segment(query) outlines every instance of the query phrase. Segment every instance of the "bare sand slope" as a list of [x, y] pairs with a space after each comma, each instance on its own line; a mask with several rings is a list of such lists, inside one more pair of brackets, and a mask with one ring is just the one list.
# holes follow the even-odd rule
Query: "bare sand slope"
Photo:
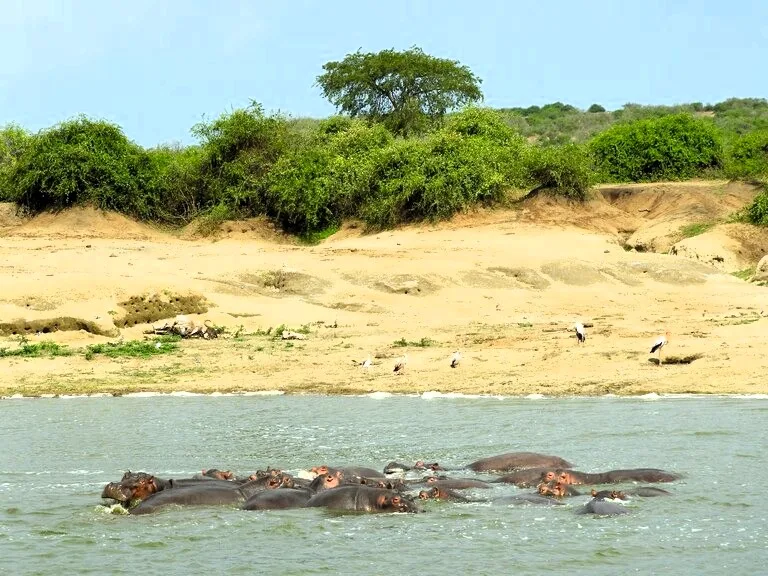
[[[230, 223], [218, 241], [180, 239], [115, 215], [89, 211], [71, 211], [4, 226], [0, 232], [0, 322], [79, 318], [116, 335], [100, 336], [81, 330], [27, 335], [30, 341], [51, 340], [75, 347], [118, 339], [115, 324], [127, 311], [118, 304], [133, 296], [159, 293], [200, 294], [211, 304], [208, 313], [198, 315], [241, 334], [213, 341], [183, 341], [180, 352], [146, 359], [85, 359], [82, 354], [63, 358], [0, 358], [0, 395], [78, 392], [282, 390], [293, 392], [417, 392], [432, 391], [497, 394], [635, 394], [653, 392], [767, 393], [768, 293], [710, 265], [677, 256], [626, 251], [622, 244], [649, 219], [616, 206], [616, 201], [602, 197], [582, 208], [540, 198], [517, 210], [461, 215], [450, 222], [367, 235], [350, 225], [317, 247], [300, 246], [253, 223]], [[664, 355], [697, 358], [690, 363], [658, 366], [648, 360], [651, 343], [667, 329], [673, 333]], [[287, 343], [262, 333], [283, 324], [291, 328], [308, 327], [307, 340]], [[578, 346], [570, 328], [575, 321], [590, 323], [586, 345]], [[123, 339], [141, 338], [147, 324], [118, 328]], [[392, 374], [394, 362], [405, 352], [409, 360], [403, 375]], [[458, 369], [449, 367], [451, 353], [458, 348], [464, 356]], [[373, 369], [365, 371], [353, 364], [371, 354]], [[737, 249], [755, 240], [742, 229]], [[13, 336], [3, 336], [0, 346], [17, 346]]]

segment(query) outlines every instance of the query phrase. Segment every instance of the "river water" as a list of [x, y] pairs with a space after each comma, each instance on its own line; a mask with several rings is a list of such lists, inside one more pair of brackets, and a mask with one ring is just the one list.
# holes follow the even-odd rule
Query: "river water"
[[[768, 465], [768, 399], [763, 397], [527, 398], [481, 398], [378, 395], [363, 397], [283, 396], [173, 396], [17, 399], [0, 399], [0, 574], [188, 574], [192, 573], [357, 574], [461, 573], [570, 574], [754, 574], [768, 571], [768, 510], [762, 484]], [[437, 460], [444, 466], [460, 466], [489, 455], [526, 450], [560, 455], [586, 471], [653, 466], [685, 474], [683, 481], [661, 485], [675, 494], [671, 497], [636, 498], [626, 504], [632, 513], [615, 517], [595, 517], [575, 514], [588, 497], [576, 497], [559, 507], [515, 506], [427, 501], [424, 514], [344, 515], [319, 509], [254, 512], [225, 507], [172, 509], [145, 516], [116, 515], [100, 504], [103, 484], [118, 480], [126, 469], [148, 471], [162, 477], [186, 477], [211, 466], [245, 474], [271, 465], [292, 471], [321, 464], [356, 464], [381, 469], [389, 461]], [[531, 491], [506, 486], [493, 489], [496, 495]]]

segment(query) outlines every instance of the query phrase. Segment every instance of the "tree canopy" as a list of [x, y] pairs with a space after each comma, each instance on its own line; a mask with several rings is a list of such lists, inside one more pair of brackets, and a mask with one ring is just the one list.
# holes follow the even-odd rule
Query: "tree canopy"
[[405, 51], [385, 50], [375, 53], [362, 53], [358, 51], [337, 62], [328, 62], [322, 68], [326, 71], [317, 77], [317, 82], [326, 98], [342, 112], [353, 117], [362, 116], [374, 121], [383, 122], [394, 134], [405, 135], [421, 132], [438, 122], [450, 110], [482, 100], [483, 96], [479, 86], [482, 81], [470, 69], [456, 61], [438, 58], [425, 54], [418, 46]]

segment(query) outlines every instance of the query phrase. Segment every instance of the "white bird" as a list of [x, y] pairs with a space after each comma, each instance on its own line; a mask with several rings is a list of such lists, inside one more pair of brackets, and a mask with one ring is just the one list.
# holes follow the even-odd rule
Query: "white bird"
[[372, 356], [368, 355], [367, 359], [357, 364], [359, 365], [364, 369], [370, 369], [372, 363], [371, 361], [371, 357]]
[[586, 339], [586, 334], [584, 325], [578, 322], [574, 324], [573, 328], [576, 332], [577, 342], [580, 344], [584, 343]]
[[650, 351], [650, 355], [658, 351], [659, 356], [659, 360], [658, 365], [661, 366], [661, 352], [663, 347], [669, 342], [670, 336], [670, 332], [666, 330], [665, 335], [659, 337], [654, 343]]
[[162, 345], [161, 342], [156, 342], [155, 344], [155, 348], [158, 349], [160, 349]]
[[460, 362], [462, 357], [459, 351], [455, 351], [452, 356], [451, 359], [451, 365], [450, 363], [451, 368], [456, 368]]
[[407, 363], [407, 354], [404, 354], [403, 357], [398, 360], [395, 365], [393, 371], [395, 373], [403, 373], [404, 370]]

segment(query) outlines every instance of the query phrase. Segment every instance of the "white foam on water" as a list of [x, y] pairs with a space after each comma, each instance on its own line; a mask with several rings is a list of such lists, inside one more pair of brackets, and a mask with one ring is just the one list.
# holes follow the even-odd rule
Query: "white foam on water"
[[387, 392], [371, 392], [373, 393], [364, 394], [361, 396], [376, 399], [380, 399], [389, 398], [394, 396], [394, 394]]
[[533, 393], [526, 396], [525, 397], [526, 399], [530, 399], [534, 400], [541, 399], [546, 399], [546, 396], [542, 394], [538, 393]]
[[483, 399], [492, 398], [502, 400], [506, 397], [499, 395], [488, 395], [468, 394], [457, 392], [444, 393], [436, 391], [427, 391], [420, 395], [422, 399], [429, 400], [441, 398], [446, 399]]

